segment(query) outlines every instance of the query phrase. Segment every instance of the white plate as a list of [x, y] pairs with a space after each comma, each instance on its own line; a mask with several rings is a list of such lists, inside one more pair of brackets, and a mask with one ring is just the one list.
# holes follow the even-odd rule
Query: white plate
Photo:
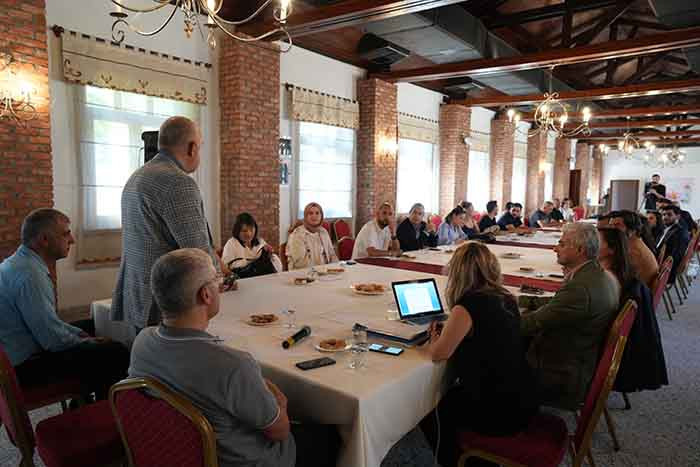
[[349, 287], [357, 294], [374, 296], [381, 295], [382, 295], [388, 291], [388, 289], [384, 284], [383, 287], [383, 291], [372, 292], [357, 290], [355, 286], [360, 284], [354, 284]]
[[412, 259], [416, 259], [416, 255], [407, 253], [402, 253], [400, 257], [401, 258]]
[[345, 347], [338, 349], [326, 349], [320, 346], [320, 341], [313, 346], [319, 351], [322, 352], [331, 353], [342, 352], [350, 349], [352, 345], [346, 340], [345, 339], [346, 343]]
[[516, 253], [504, 253], [500, 255], [501, 258], [508, 259], [518, 259], [522, 257], [522, 254]]
[[243, 321], [245, 322], [245, 323], [251, 326], [263, 327], [275, 325], [279, 323], [280, 319], [275, 315], [276, 319], [275, 320], [268, 323], [261, 323], [253, 322], [251, 317], [249, 317]]
[[291, 284], [297, 286], [307, 286], [312, 284], [316, 282], [318, 279], [313, 280], [313, 281], [300, 284], [298, 284], [294, 281], [297, 279], [301, 279], [300, 278], [306, 279], [306, 277], [304, 276], [299, 276], [295, 277], [292, 277], [290, 280]]

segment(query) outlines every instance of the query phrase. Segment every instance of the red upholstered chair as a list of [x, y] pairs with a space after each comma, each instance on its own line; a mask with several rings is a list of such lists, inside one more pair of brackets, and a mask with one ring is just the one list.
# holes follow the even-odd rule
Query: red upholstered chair
[[330, 236], [331, 232], [331, 225], [328, 221], [324, 220], [323, 222], [322, 220], [322, 226], [329, 234]]
[[[523, 224], [524, 226], [529, 228], [530, 226], [529, 218], [526, 216], [524, 217], [523, 218]], [[538, 227], [536, 226], [535, 226], [533, 227]]]
[[287, 243], [285, 242], [279, 245], [279, 256], [282, 264], [283, 270], [283, 271], [287, 271], [288, 269], [288, 259], [286, 253], [286, 251]]
[[480, 220], [482, 216], [482, 213], [476, 212], [474, 212], [472, 216], [473, 220], [478, 223]]
[[661, 299], [663, 298], [667, 313], [670, 320], [672, 320], [671, 308], [666, 297], [666, 288], [672, 267], [673, 259], [670, 255], [662, 264], [654, 285], [654, 288], [652, 292], [653, 296], [653, 308], [656, 312]]
[[355, 240], [350, 237], [344, 237], [339, 240], [338, 245], [338, 256], [340, 260], [347, 260], [351, 259]]
[[440, 226], [442, 222], [442, 218], [438, 215], [432, 215], [429, 219], [432, 224], [434, 225], [436, 230], [439, 229]]
[[161, 383], [151, 378], [134, 378], [122, 381], [113, 386], [110, 392], [110, 403], [117, 422], [130, 466], [135, 467], [217, 467], [216, 436], [210, 423], [194, 406], [190, 401], [171, 390]]
[[585, 210], [582, 206], [577, 206], [572, 209], [574, 213], [574, 220], [577, 221], [583, 219], [585, 216]]
[[483, 436], [473, 432], [464, 432], [459, 435], [459, 443], [463, 453], [458, 463], [463, 467], [467, 458], [475, 456], [509, 467], [557, 467], [564, 458], [568, 445], [572, 458], [572, 466], [577, 467], [582, 465], [584, 458], [588, 458], [590, 465], [594, 465], [590, 448], [591, 437], [602, 413], [616, 376], [629, 332], [636, 316], [636, 303], [630, 299], [625, 305], [612, 326], [601, 358], [599, 362], [580, 414], [577, 419], [577, 430], [570, 438], [565, 422], [560, 417], [543, 413], [537, 414], [525, 431], [512, 437], [497, 437]]
[[333, 230], [335, 234], [335, 237], [337, 240], [342, 239], [345, 237], [352, 237], [352, 233], [349, 224], [345, 220], [341, 219], [336, 219], [333, 224]]
[[103, 401], [42, 420], [38, 423], [34, 433], [28, 414], [23, 393], [18, 383], [14, 369], [5, 353], [0, 352], [0, 419], [5, 426], [11, 441], [20, 451], [22, 456], [21, 467], [34, 467], [33, 456], [35, 447], [46, 467], [88, 467], [109, 465], [123, 459], [123, 450], [120, 442], [116, 424], [110, 411], [108, 401]]

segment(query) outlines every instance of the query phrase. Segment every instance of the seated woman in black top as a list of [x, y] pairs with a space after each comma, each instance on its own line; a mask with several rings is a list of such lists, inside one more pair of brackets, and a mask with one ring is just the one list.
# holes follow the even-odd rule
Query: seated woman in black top
[[401, 251], [412, 251], [422, 249], [428, 247], [433, 247], [437, 246], [438, 238], [434, 225], [428, 224], [423, 220], [425, 211], [424, 206], [420, 203], [415, 203], [411, 209], [407, 218], [402, 221], [397, 228], [396, 234], [400, 244]]
[[[434, 323], [430, 330], [430, 341], [424, 348], [433, 361], [449, 360], [456, 380], [437, 408], [441, 431], [439, 459], [441, 465], [456, 465], [456, 433], [461, 428], [492, 436], [508, 436], [524, 430], [538, 409], [534, 388], [534, 379], [525, 357], [525, 346], [520, 330], [520, 315], [515, 298], [503, 287], [499, 262], [485, 245], [475, 242], [468, 242], [457, 249], [449, 264], [448, 281], [445, 296], [451, 313], [443, 328]], [[421, 425], [429, 441], [435, 445], [434, 420], [426, 419]]]
[[481, 232], [490, 232], [495, 233], [499, 231], [500, 229], [496, 220], [496, 218], [498, 211], [498, 206], [497, 201], [492, 200], [487, 203], [486, 208], [486, 214], [482, 216], [479, 222], [479, 228]]
[[463, 231], [469, 240], [476, 237], [480, 234], [479, 224], [474, 220], [473, 215], [474, 211], [472, 203], [467, 201], [461, 201], [458, 205], [462, 207], [466, 214], [464, 224], [462, 227]]

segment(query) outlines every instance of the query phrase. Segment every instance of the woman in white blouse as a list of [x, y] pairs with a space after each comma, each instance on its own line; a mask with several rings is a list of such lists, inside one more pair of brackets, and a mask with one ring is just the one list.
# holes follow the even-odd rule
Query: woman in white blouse
[[304, 212], [303, 224], [295, 228], [290, 235], [288, 239], [286, 252], [288, 259], [288, 267], [290, 270], [303, 268], [336, 262], [339, 261], [329, 235], [329, 234], [322, 225], [324, 217], [322, 208], [318, 203], [312, 202], [305, 207]]
[[236, 218], [233, 228], [232, 237], [227, 242], [224, 247], [222, 255], [222, 261], [232, 269], [243, 267], [259, 257], [263, 249], [271, 254], [271, 262], [277, 272], [282, 271], [282, 265], [278, 256], [273, 253], [273, 248], [266, 243], [264, 239], [258, 237], [258, 227], [256, 222], [252, 215], [248, 213], [241, 213]]
[[564, 221], [569, 222], [575, 221], [574, 220], [574, 213], [571, 207], [571, 203], [570, 199], [564, 197], [560, 210], [564, 218]]

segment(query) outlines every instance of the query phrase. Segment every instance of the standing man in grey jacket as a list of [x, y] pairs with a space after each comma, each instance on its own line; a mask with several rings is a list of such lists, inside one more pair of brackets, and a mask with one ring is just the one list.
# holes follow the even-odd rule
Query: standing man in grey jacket
[[194, 121], [178, 116], [167, 119], [159, 129], [159, 152], [153, 159], [133, 173], [124, 187], [121, 200], [122, 216], [122, 255], [118, 281], [113, 295], [111, 320], [128, 322], [133, 328], [134, 336], [149, 324], [156, 324], [159, 319], [158, 307], [153, 306], [150, 285], [151, 268], [158, 258], [171, 251], [182, 248], [200, 248], [214, 258], [214, 264], [219, 264], [214, 252], [208, 225], [204, 212], [201, 194], [195, 181], [188, 175], [196, 170], [200, 163], [201, 133]]

